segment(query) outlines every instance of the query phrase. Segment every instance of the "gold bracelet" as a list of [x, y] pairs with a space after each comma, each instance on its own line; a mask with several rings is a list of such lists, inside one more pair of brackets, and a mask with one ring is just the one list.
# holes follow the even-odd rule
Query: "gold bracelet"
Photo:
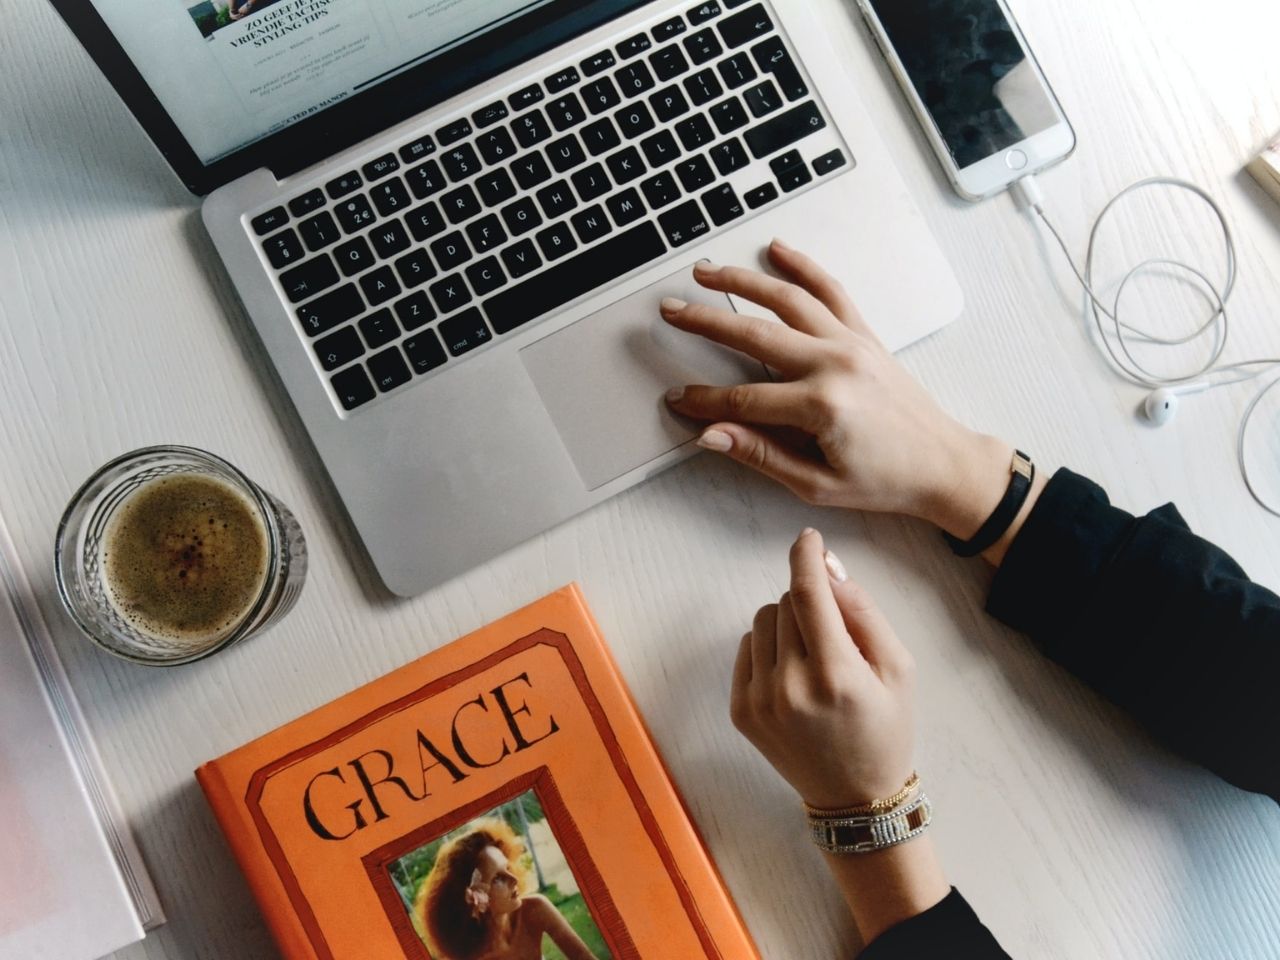
[[806, 815], [810, 817], [831, 818], [854, 817], [879, 814], [893, 810], [905, 802], [912, 793], [920, 784], [919, 774], [914, 771], [901, 789], [891, 797], [881, 800], [876, 800], [857, 806], [834, 810], [817, 808], [804, 804]]

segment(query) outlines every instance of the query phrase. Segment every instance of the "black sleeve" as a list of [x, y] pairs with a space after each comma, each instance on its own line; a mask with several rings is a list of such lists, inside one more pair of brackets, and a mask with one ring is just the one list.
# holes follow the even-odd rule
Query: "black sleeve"
[[1280, 679], [1280, 597], [1252, 581], [1225, 552], [1193, 534], [1171, 503], [1139, 519], [1110, 505], [1105, 492], [1093, 482], [1062, 469], [1051, 480], [1012, 545], [992, 585], [987, 608], [992, 615], [1027, 634], [1048, 655], [1129, 712], [1166, 744], [1240, 787], [1280, 799], [1280, 715], [1275, 698]]
[[858, 955], [858, 960], [929, 960], [934, 957], [949, 960], [1011, 960], [956, 889], [952, 888], [949, 895], [932, 908], [891, 928], [879, 936]]

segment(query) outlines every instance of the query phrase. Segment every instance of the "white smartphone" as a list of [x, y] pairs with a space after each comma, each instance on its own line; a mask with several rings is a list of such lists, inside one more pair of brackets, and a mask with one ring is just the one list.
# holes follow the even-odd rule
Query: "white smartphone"
[[953, 186], [962, 197], [976, 201], [1001, 192], [1020, 179], [1062, 161], [1075, 149], [1076, 136], [1004, 0], [857, 0], [881, 50], [905, 92]]

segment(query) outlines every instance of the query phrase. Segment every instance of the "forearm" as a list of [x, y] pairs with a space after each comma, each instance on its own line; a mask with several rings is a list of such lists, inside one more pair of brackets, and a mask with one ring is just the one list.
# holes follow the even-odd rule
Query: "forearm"
[[930, 838], [925, 834], [911, 841], [873, 853], [840, 855], [823, 854], [828, 866], [850, 911], [864, 943], [869, 944], [893, 926], [925, 912], [946, 897], [950, 890]]

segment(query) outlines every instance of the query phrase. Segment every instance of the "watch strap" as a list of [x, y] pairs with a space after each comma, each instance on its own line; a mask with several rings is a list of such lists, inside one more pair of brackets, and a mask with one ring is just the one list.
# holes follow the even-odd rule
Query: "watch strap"
[[962, 557], [974, 557], [988, 549], [1002, 537], [1017, 517], [1025, 503], [1035, 477], [1035, 467], [1030, 457], [1019, 450], [1015, 450], [1011, 464], [1011, 475], [1009, 484], [1002, 499], [988, 519], [969, 540], [963, 541], [943, 531], [943, 537], [956, 555]]

